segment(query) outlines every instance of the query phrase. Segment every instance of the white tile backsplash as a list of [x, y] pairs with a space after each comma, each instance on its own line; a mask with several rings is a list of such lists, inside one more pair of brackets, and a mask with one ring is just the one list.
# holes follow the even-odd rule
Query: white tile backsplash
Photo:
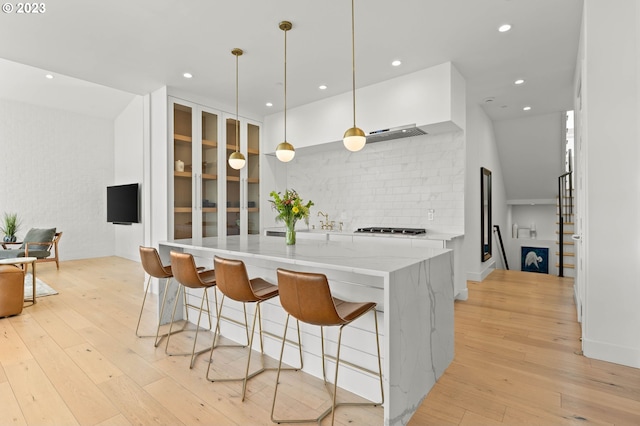
[[[298, 191], [304, 200], [312, 200], [315, 204], [311, 211], [310, 224], [319, 227], [321, 217], [316, 216], [318, 211], [326, 212], [335, 223], [344, 222], [344, 230], [351, 231], [358, 227], [369, 226], [421, 227], [448, 232], [464, 232], [464, 212], [465, 152], [464, 133], [460, 131], [446, 134], [428, 135], [369, 144], [360, 152], [350, 153], [340, 144], [331, 144], [326, 149], [298, 150], [295, 159], [287, 165], [287, 186]], [[427, 220], [427, 209], [435, 209], [434, 220]]]

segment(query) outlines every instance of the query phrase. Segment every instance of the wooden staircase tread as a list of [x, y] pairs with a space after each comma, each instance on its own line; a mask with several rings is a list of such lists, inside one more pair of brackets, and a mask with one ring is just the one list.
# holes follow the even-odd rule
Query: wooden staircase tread
[[[575, 255], [575, 253], [571, 252], [565, 252], [564, 251], [563, 256], [574, 257]], [[558, 256], [561, 254], [557, 251], [554, 253]]]
[[[571, 264], [563, 264], [563, 268], [575, 269], [575, 265]], [[557, 267], [559, 267], [559, 264], [557, 263], [554, 265]]]

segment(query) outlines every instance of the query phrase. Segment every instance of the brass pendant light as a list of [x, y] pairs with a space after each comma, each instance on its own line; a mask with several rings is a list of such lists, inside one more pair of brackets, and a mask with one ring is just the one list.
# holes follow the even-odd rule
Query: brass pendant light
[[366, 142], [366, 137], [364, 131], [356, 126], [356, 108], [355, 93], [356, 89], [355, 78], [355, 35], [354, 0], [351, 1], [352, 33], [352, 79], [353, 91], [352, 89], [353, 97], [353, 127], [348, 129], [344, 134], [343, 139], [344, 146], [350, 151], [355, 152], [361, 150], [364, 146]]
[[236, 170], [242, 169], [246, 165], [246, 160], [243, 154], [239, 150], [239, 132], [238, 95], [239, 90], [238, 89], [239, 86], [238, 81], [238, 57], [243, 54], [243, 50], [236, 48], [230, 52], [236, 57], [236, 148], [235, 152], [231, 153], [228, 160], [228, 163], [230, 167]]
[[286, 132], [287, 128], [286, 114], [287, 104], [286, 100], [287, 98], [287, 46], [287, 31], [292, 30], [292, 23], [288, 21], [283, 21], [279, 23], [279, 28], [284, 31], [285, 36], [284, 37], [284, 141], [279, 144], [276, 149], [276, 155], [279, 160], [283, 162], [289, 162], [295, 157], [295, 151], [293, 145], [287, 142], [287, 136]]

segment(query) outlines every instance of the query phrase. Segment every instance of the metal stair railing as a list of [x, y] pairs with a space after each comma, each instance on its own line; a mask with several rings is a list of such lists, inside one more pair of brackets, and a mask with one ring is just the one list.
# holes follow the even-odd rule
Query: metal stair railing
[[[572, 221], [573, 211], [573, 191], [572, 172], [570, 171], [565, 173], [558, 178], [558, 200], [559, 232], [558, 236], [559, 250], [559, 254], [558, 277], [564, 277], [564, 223]], [[562, 200], [569, 200], [566, 204]]]

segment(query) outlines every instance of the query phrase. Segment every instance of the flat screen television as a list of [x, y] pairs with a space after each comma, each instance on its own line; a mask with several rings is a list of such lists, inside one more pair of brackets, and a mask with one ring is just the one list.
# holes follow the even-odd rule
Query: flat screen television
[[107, 222], [118, 224], [124, 224], [139, 223], [139, 185], [136, 183], [132, 184], [107, 186]]

